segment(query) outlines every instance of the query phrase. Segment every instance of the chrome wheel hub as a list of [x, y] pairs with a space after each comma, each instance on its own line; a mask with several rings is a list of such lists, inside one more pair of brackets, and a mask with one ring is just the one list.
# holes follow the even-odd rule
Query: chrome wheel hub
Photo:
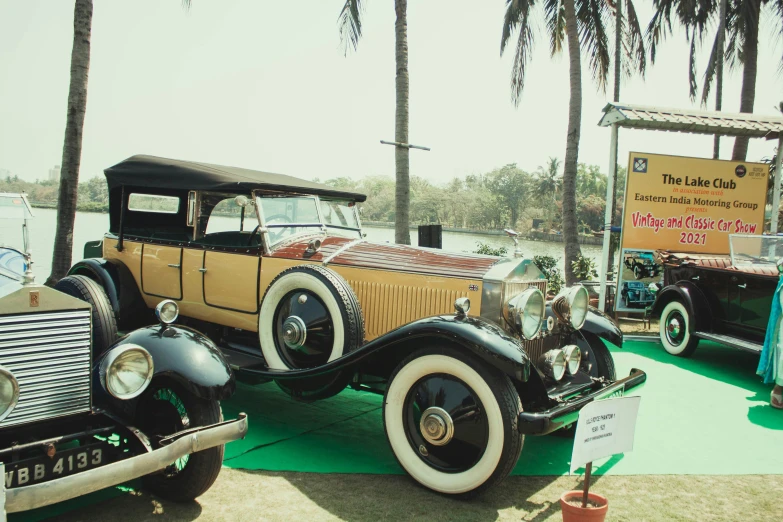
[[302, 348], [306, 341], [307, 329], [303, 320], [297, 316], [290, 316], [285, 321], [283, 325], [283, 340], [287, 347], [297, 350]]
[[667, 326], [667, 330], [671, 337], [675, 338], [679, 337], [681, 330], [681, 326], [680, 321], [676, 318], [672, 318], [669, 322]]
[[454, 425], [451, 417], [448, 412], [438, 407], [430, 407], [423, 412], [419, 425], [421, 433], [424, 439], [431, 444], [438, 446], [442, 446], [448, 444], [453, 437], [454, 431]]

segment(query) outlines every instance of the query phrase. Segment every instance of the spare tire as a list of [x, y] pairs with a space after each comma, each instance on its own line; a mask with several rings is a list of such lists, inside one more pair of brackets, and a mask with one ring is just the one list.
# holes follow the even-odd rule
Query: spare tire
[[92, 306], [92, 346], [94, 358], [101, 354], [117, 340], [117, 324], [114, 311], [104, 290], [98, 283], [83, 275], [71, 275], [62, 279], [55, 284], [54, 289], [88, 303]]
[[262, 352], [269, 368], [281, 370], [311, 368], [326, 364], [360, 347], [364, 340], [364, 322], [359, 302], [349, 284], [337, 273], [327, 268], [315, 265], [300, 265], [281, 272], [268, 287], [262, 302], [259, 315], [259, 338]]

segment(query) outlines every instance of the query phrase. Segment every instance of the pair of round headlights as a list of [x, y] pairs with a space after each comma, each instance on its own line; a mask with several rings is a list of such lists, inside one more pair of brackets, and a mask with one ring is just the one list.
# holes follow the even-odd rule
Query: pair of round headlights
[[539, 361], [539, 369], [546, 375], [556, 381], [560, 381], [566, 373], [571, 376], [577, 373], [581, 364], [581, 351], [577, 345], [568, 345], [560, 349], [551, 350], [542, 355]]
[[[545, 299], [543, 293], [534, 287], [530, 287], [508, 301], [504, 310], [506, 320], [513, 325], [522, 337], [527, 340], [534, 338], [541, 329], [545, 313]], [[556, 316], [562, 321], [570, 324], [575, 330], [582, 327], [586, 319], [589, 301], [587, 290], [581, 286], [575, 286], [564, 290], [555, 297], [552, 303], [552, 309]]]
[[[154, 365], [152, 357], [146, 349], [138, 345], [129, 343], [111, 351], [102, 361], [100, 370], [101, 382], [105, 390], [117, 399], [126, 400], [140, 396], [151, 382], [154, 371]], [[174, 301], [166, 300], [158, 304], [155, 310], [156, 317], [164, 325], [170, 324], [178, 318], [178, 306]]]

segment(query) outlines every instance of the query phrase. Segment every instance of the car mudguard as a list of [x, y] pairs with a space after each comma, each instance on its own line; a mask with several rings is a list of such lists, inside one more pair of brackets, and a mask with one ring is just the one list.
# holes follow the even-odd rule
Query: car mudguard
[[91, 258], [79, 261], [69, 269], [68, 275], [84, 275], [94, 280], [102, 286], [108, 297], [117, 319], [119, 329], [126, 331], [152, 322], [152, 316], [143, 299], [133, 276], [125, 265], [117, 261], [100, 258]]
[[509, 335], [496, 325], [478, 317], [449, 315], [424, 318], [399, 327], [365, 344], [356, 350], [324, 365], [314, 368], [283, 371], [244, 367], [242, 371], [265, 378], [283, 381], [307, 379], [349, 369], [355, 372], [371, 371], [373, 375], [388, 377], [400, 361], [418, 348], [440, 344], [446, 344], [464, 349], [504, 373], [517, 383], [527, 381], [530, 375], [530, 364], [522, 343]]
[[589, 307], [584, 324], [579, 331], [586, 332], [602, 339], [620, 348], [622, 347], [623, 339], [623, 334], [616, 322], [608, 315], [598, 309], [593, 307]]
[[[168, 325], [155, 325], [132, 331], [114, 344], [96, 361], [95, 368], [99, 369], [103, 359], [114, 350], [129, 344], [139, 345], [148, 351], [153, 359], [154, 366], [153, 381], [157, 378], [164, 378], [174, 381], [187, 391], [203, 399], [210, 400], [227, 400], [234, 392], [236, 385], [234, 375], [219, 349], [211, 340], [198, 332], [187, 327]], [[93, 388], [105, 393], [99, 382]], [[99, 372], [95, 371], [96, 378]]]
[[689, 281], [684, 280], [665, 287], [659, 292], [653, 305], [651, 311], [653, 317], [659, 318], [665, 306], [673, 300], [678, 300], [683, 303], [688, 313], [689, 319], [689, 327], [691, 332], [710, 330], [710, 314], [698, 314], [694, 311], [698, 309], [710, 310], [706, 297], [696, 285]]

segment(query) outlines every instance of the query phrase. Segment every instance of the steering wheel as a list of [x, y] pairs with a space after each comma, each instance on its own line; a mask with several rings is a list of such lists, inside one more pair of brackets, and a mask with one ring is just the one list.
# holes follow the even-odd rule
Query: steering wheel
[[[270, 234], [270, 243], [275, 243], [285, 235], [290, 234], [291, 230], [288, 228], [282, 228], [278, 229], [272, 229], [267, 232]], [[291, 223], [291, 221], [286, 214], [275, 214], [266, 218], [266, 223], [269, 224], [277, 221], [279, 223]], [[248, 241], [248, 247], [257, 233], [262, 225], [257, 225], [252, 232]]]

